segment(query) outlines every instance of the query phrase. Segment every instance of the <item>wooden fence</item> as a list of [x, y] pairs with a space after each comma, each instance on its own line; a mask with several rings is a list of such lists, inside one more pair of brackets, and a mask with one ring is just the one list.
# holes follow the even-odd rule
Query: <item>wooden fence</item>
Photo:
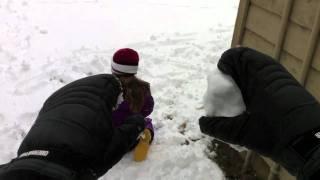
[[[232, 46], [241, 45], [253, 48], [273, 57], [288, 69], [288, 71], [312, 94], [320, 101], [320, 40], [319, 36], [320, 24], [320, 0], [240, 0], [237, 18], [232, 42]], [[290, 180], [295, 179], [286, 172], [285, 170], [268, 159], [263, 158], [269, 167], [269, 180], [277, 177], [281, 180]]]

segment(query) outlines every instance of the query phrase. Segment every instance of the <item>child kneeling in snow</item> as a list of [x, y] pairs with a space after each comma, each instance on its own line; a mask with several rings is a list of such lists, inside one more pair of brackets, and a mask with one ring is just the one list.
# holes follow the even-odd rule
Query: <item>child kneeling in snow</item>
[[154, 101], [150, 91], [150, 87], [149, 83], [137, 78], [135, 75], [137, 73], [138, 67], [139, 57], [137, 52], [132, 49], [125, 48], [119, 50], [114, 54], [112, 64], [111, 62], [112, 73], [120, 79], [123, 89], [124, 94], [123, 96], [124, 100], [113, 113], [112, 116], [113, 126], [117, 127], [121, 126], [130, 115], [136, 114], [140, 114], [145, 117], [145, 129], [137, 141], [132, 148], [134, 148], [134, 161], [142, 161], [146, 158], [149, 147], [153, 139], [154, 135], [154, 131], [152, 121], [148, 116], [152, 113], [154, 105]]

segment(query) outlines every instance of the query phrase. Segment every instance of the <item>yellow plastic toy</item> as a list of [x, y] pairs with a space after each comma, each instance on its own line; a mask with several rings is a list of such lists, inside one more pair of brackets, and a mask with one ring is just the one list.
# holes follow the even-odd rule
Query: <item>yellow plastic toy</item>
[[134, 161], [139, 162], [144, 161], [146, 159], [150, 145], [150, 144], [152, 138], [151, 133], [149, 129], [145, 129], [140, 137], [139, 142], [135, 148], [133, 153], [134, 157]]

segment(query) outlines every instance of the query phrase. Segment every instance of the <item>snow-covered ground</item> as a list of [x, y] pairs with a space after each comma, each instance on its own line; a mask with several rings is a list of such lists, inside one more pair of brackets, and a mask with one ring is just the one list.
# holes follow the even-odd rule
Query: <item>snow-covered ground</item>
[[0, 164], [5, 163], [16, 156], [17, 148], [31, 126], [46, 98], [57, 89], [73, 80], [93, 74], [110, 73], [110, 62], [112, 55], [118, 48], [127, 47], [136, 49], [140, 54], [141, 59], [139, 72], [138, 76], [151, 83], [153, 95], [155, 99], [155, 108], [152, 116], [155, 127], [155, 138], [146, 161], [137, 163], [132, 160], [132, 154], [128, 153], [121, 161], [101, 179], [107, 180], [157, 179], [192, 180], [220, 180], [224, 178], [223, 174], [218, 166], [207, 158], [207, 145], [211, 140], [200, 132], [198, 124], [198, 118], [205, 114], [203, 107], [203, 96], [207, 87], [207, 73], [215, 69], [215, 64], [223, 51], [227, 49], [230, 45], [238, 4], [238, 0], [92, 0], [0, 0], [0, 7], [0, 153]]

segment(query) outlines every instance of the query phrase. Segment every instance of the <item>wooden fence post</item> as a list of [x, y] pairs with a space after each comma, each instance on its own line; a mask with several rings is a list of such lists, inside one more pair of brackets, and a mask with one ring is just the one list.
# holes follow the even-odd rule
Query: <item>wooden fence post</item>
[[311, 36], [310, 37], [306, 55], [303, 62], [301, 75], [299, 80], [302, 85], [305, 86], [306, 79], [311, 65], [315, 50], [317, 45], [317, 41], [319, 36], [320, 24], [320, 6], [319, 6], [315, 20], [312, 30]]
[[288, 23], [292, 8], [293, 0], [287, 0], [284, 8], [282, 13], [281, 20], [281, 24], [278, 36], [277, 41], [275, 45], [275, 50], [273, 56], [275, 59], [275, 60], [280, 61], [280, 54], [283, 47], [283, 43], [285, 38], [285, 34], [287, 30], [287, 27]]
[[231, 46], [234, 47], [237, 45], [241, 44], [242, 42], [243, 37], [245, 29], [247, 17], [248, 15], [250, 3], [250, 0], [240, 0], [240, 1], [237, 18], [234, 30], [232, 42]]

